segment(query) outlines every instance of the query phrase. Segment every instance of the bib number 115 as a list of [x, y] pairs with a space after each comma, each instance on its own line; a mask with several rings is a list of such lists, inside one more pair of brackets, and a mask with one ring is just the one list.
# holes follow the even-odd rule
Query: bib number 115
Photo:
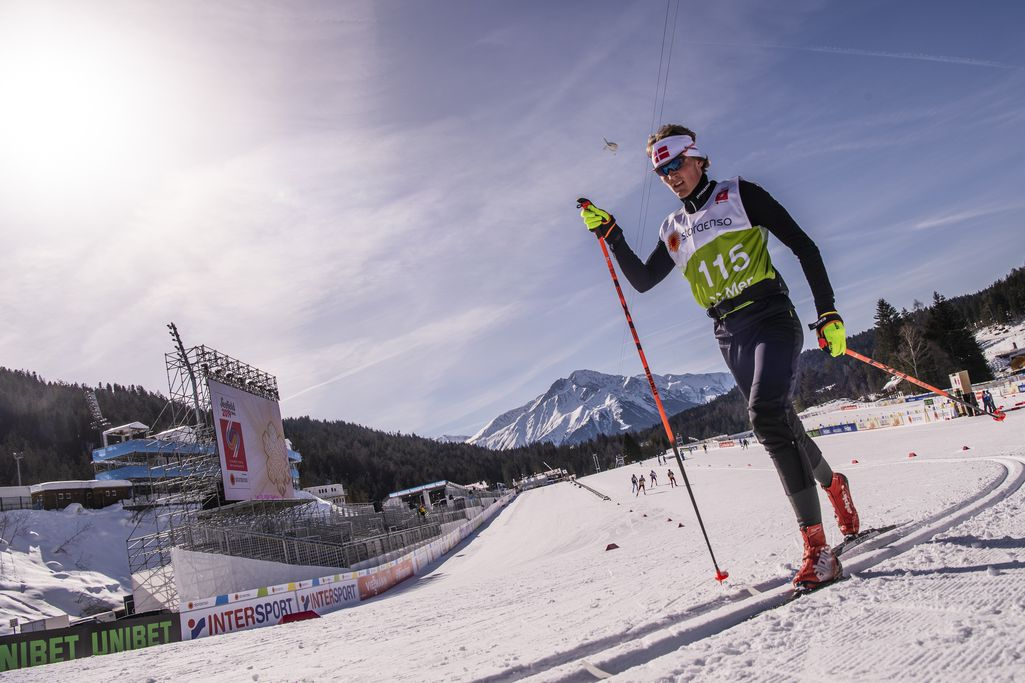
[[[743, 244], [736, 244], [729, 251], [730, 265], [733, 271], [737, 273], [741, 272], [749, 266], [750, 262], [749, 256], [742, 250]], [[724, 256], [721, 252], [712, 262], [712, 266], [716, 267], [721, 275], [723, 280], [728, 280], [730, 274], [727, 269]], [[697, 268], [705, 277], [709, 287], [715, 287], [711, 273], [706, 262], [702, 260]]]

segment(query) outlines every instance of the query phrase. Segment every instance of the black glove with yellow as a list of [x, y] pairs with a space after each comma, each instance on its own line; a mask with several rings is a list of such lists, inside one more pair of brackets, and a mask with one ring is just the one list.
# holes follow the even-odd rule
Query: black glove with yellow
[[581, 209], [581, 216], [589, 230], [594, 234], [610, 243], [614, 242], [622, 233], [613, 216], [609, 213], [595, 206], [588, 199], [578, 199], [578, 204]]
[[819, 347], [833, 357], [837, 357], [845, 354], [847, 349], [845, 327], [841, 316], [835, 311], [822, 313], [815, 322], [809, 325], [809, 329], [814, 329], [817, 334]]

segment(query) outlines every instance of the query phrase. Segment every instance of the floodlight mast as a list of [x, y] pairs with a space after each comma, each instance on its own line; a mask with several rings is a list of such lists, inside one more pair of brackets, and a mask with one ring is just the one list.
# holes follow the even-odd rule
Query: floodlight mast
[[189, 361], [188, 356], [175, 324], [171, 322], [167, 326], [174, 341], [179, 355], [188, 373], [192, 387], [192, 391], [194, 402], [194, 407], [196, 418], [196, 429], [201, 432], [204, 427], [204, 412], [201, 407], [198, 388], [194, 371]]

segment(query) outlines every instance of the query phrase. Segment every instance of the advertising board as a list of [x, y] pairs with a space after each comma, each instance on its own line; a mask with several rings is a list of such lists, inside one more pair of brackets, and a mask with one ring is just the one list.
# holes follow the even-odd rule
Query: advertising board
[[252, 394], [208, 378], [208, 384], [219, 453], [226, 500], [269, 500], [290, 499], [295, 497], [288, 461], [288, 457], [279, 406], [277, 402]]
[[247, 592], [256, 596], [235, 600], [216, 600], [214, 604], [188, 610], [183, 606], [181, 617], [180, 632], [181, 640], [191, 640], [208, 636], [230, 633], [282, 623], [283, 617], [301, 611], [298, 600], [294, 592], [290, 591], [275, 595], [270, 595], [264, 590]]
[[128, 651], [181, 640], [178, 614], [167, 612], [161, 614], [129, 618], [111, 622], [96, 622], [57, 629], [45, 630], [0, 637], [0, 673], [28, 667], [79, 659], [85, 657]]

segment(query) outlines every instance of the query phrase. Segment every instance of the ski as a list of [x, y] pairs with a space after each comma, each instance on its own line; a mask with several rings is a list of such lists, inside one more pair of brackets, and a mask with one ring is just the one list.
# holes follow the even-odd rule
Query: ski
[[845, 537], [843, 541], [833, 547], [834, 554], [839, 557], [848, 550], [883, 534], [894, 530], [901, 525], [895, 524], [883, 526], [865, 530], [858, 533]]
[[818, 591], [849, 579], [849, 575], [842, 574], [835, 579], [829, 582], [821, 583], [811, 587], [795, 587], [787, 598], [784, 604], [791, 602], [801, 597], [814, 593]]

